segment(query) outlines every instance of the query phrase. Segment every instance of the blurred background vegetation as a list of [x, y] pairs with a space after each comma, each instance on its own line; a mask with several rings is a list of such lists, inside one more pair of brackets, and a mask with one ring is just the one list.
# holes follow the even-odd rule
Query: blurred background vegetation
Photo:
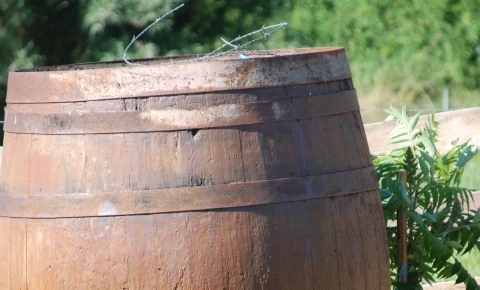
[[[221, 37], [232, 39], [267, 25], [287, 21], [288, 26], [268, 39], [254, 43], [250, 49], [326, 46], [341, 46], [345, 47], [362, 107], [387, 108], [389, 101], [398, 106], [406, 104], [411, 108], [440, 108], [440, 96], [443, 89], [448, 88], [451, 97], [450, 107], [470, 107], [480, 105], [480, 71], [480, 0], [428, 0], [424, 1], [404, 0], [391, 1], [375, 0], [202, 0], [190, 1], [168, 0], [1, 0], [0, 8], [0, 102], [5, 99], [8, 70], [38, 66], [121, 59], [124, 49], [131, 39], [157, 18], [181, 3], [185, 6], [149, 30], [129, 51], [129, 57], [151, 57], [165, 55], [208, 52], [221, 45]], [[364, 122], [379, 121], [385, 116], [381, 112], [364, 110]]]

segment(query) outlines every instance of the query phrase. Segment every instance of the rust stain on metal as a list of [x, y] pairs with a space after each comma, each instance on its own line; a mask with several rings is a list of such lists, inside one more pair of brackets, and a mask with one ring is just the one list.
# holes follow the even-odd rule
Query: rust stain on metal
[[359, 109], [355, 90], [349, 90], [324, 95], [280, 100], [233, 104], [223, 104], [212, 106], [203, 106], [192, 108], [169, 108], [158, 110], [140, 110], [61, 113], [27, 113], [5, 109], [5, 119], [4, 130], [8, 132], [39, 134], [85, 134], [135, 132], [155, 132], [179, 130], [187, 130], [193, 128], [215, 128], [283, 121], [295, 119], [305, 119], [354, 111]]
[[[273, 180], [246, 182], [206, 186], [201, 182], [192, 187], [182, 187], [151, 190], [137, 190], [126, 192], [121, 191], [89, 193], [63, 194], [52, 192], [46, 192], [42, 194], [6, 194], [0, 193], [0, 216], [17, 217], [43, 218], [78, 217], [93, 216], [134, 215], [144, 214], [189, 211], [213, 209], [232, 208], [253, 205], [271, 204], [338, 196], [373, 190], [378, 188], [374, 167], [369, 167], [317, 176], [286, 178]], [[119, 195], [124, 197], [119, 199]]]

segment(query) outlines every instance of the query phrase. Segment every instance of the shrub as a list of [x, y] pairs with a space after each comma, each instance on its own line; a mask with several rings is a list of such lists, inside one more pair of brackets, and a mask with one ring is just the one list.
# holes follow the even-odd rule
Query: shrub
[[[407, 232], [408, 260], [406, 264], [407, 282], [401, 282], [397, 267], [397, 247], [396, 226], [387, 226], [387, 231], [392, 279], [392, 284], [399, 289], [422, 289], [420, 285], [423, 282], [433, 283], [436, 278], [448, 278], [456, 276], [456, 283], [465, 282], [467, 289], [480, 289], [475, 280], [459, 261], [458, 257], [475, 249], [480, 249], [480, 210], [468, 210], [472, 195], [471, 190], [459, 186], [466, 163], [477, 153], [477, 147], [468, 143], [458, 144], [458, 139], [452, 143], [452, 147], [446, 154], [440, 154], [435, 145], [438, 127], [434, 120], [434, 115], [430, 115], [423, 129], [415, 128], [419, 119], [419, 114], [409, 118], [405, 106], [401, 112], [392, 105], [387, 112], [398, 125], [389, 135], [390, 141], [399, 145], [392, 152], [372, 157], [380, 184], [380, 192], [386, 220], [396, 220], [398, 210], [407, 215]], [[407, 174], [406, 186], [397, 176], [398, 170], [405, 170]]]

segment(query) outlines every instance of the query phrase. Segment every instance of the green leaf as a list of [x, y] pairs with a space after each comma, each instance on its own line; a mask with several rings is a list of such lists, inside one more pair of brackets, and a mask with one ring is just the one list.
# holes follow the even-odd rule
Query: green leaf
[[387, 110], [387, 113], [394, 117], [398, 120], [400, 120], [402, 117], [402, 115], [398, 109], [391, 104], [390, 105], [390, 110]]
[[417, 213], [413, 211], [407, 211], [408, 216], [412, 218], [419, 226], [424, 227], [424, 222], [421, 216]]
[[462, 269], [462, 264], [458, 261], [456, 261], [452, 268], [451, 272], [452, 274], [456, 274], [458, 272]]
[[457, 280], [456, 278], [455, 284], [458, 284], [463, 282], [466, 281], [469, 276], [467, 271], [462, 267], [460, 271], [457, 274]]
[[[434, 264], [435, 263], [439, 263], [442, 258], [448, 250], [449, 249], [434, 236], [429, 232], [425, 232], [426, 235], [431, 235], [432, 237], [431, 236], [432, 243], [431, 256], [436, 257]], [[435, 266], [438, 267], [438, 265]]]
[[[392, 115], [388, 115], [385, 119], [384, 122], [387, 122], [395, 120], [395, 119]], [[388, 114], [390, 112], [387, 110], [384, 111]]]
[[391, 138], [390, 139], [391, 143], [396, 144], [400, 144], [404, 146], [402, 147], [409, 147], [410, 145], [410, 138], [407, 136], [397, 136], [399, 137]]
[[429, 213], [425, 212], [424, 214], [423, 212], [423, 217], [424, 217], [429, 220], [433, 222], [436, 222], [436, 217], [433, 215]]
[[426, 161], [427, 161], [430, 166], [430, 167], [435, 164], [435, 159], [430, 154], [425, 151], [419, 148], [418, 147], [417, 151], [420, 152], [422, 158]]
[[463, 249], [463, 247], [459, 242], [455, 241], [445, 241], [444, 243], [450, 247], [454, 248], [455, 249], [459, 250]]
[[438, 189], [436, 187], [432, 187], [432, 189], [430, 190], [432, 197], [432, 204], [433, 208], [436, 208], [438, 204], [439, 197], [438, 193]]
[[428, 208], [431, 202], [431, 192], [427, 190], [423, 192], [424, 203], [423, 207], [426, 208]]
[[478, 224], [480, 220], [480, 209], [477, 209], [476, 213], [475, 211], [475, 217], [474, 215], [473, 222], [474, 224]]
[[470, 234], [467, 245], [464, 250], [463, 253], [467, 253], [478, 243], [480, 236], [480, 229], [477, 227], [471, 227], [470, 232]]
[[396, 210], [404, 204], [398, 199], [394, 196], [388, 201], [387, 206], [387, 208], [395, 211]]
[[404, 127], [398, 127], [394, 128], [389, 135], [388, 134], [389, 138], [396, 138], [398, 137], [407, 135], [407, 133], [408, 133]]
[[406, 126], [408, 123], [408, 114], [407, 107], [405, 106], [403, 106], [402, 110], [401, 119], [402, 123]]
[[390, 197], [391, 197], [392, 194], [391, 194], [390, 190], [386, 189], [380, 188], [380, 193], [381, 199], [382, 201]]
[[[469, 241], [471, 236], [474, 232], [469, 230], [468, 228], [463, 228], [458, 231], [461, 235], [460, 244], [464, 246], [464, 248], [466, 244], [467, 246]], [[464, 252], [467, 249], [465, 248]]]
[[427, 161], [424, 159], [419, 157], [418, 162], [420, 166], [420, 169], [423, 175], [428, 176], [429, 176], [430, 171], [430, 167], [428, 165]]
[[399, 188], [403, 202], [409, 206], [412, 206], [412, 202], [408, 196], [408, 193], [404, 187], [402, 183], [399, 182]]
[[423, 137], [425, 138], [422, 138], [422, 143], [425, 147], [426, 153], [427, 151], [430, 156], [435, 156], [437, 154], [437, 150], [435, 146], [431, 140], [427, 138]]
[[466, 285], [466, 290], [478, 290], [479, 286], [474, 278], [470, 276], [465, 283]]
[[455, 164], [456, 167], [464, 167], [467, 162], [469, 161], [477, 154], [478, 150], [477, 146], [468, 145], [459, 152], [458, 155], [457, 160]]
[[408, 130], [409, 132], [413, 132], [414, 129], [418, 122], [418, 121], [420, 114], [421, 113], [417, 113], [417, 114], [413, 116], [410, 120], [408, 124]]

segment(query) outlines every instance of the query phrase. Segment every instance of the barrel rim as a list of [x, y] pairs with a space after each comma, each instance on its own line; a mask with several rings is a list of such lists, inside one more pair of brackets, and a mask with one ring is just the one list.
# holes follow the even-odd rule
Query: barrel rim
[[[286, 56], [294, 54], [305, 54], [323, 53], [337, 51], [344, 51], [344, 47], [336, 46], [331, 47], [293, 48], [265, 50], [257, 50], [235, 51], [225, 53], [221, 53], [212, 54], [212, 57], [204, 60], [198, 60], [202, 62], [217, 61], [231, 61], [238, 60], [240, 54], [247, 55], [252, 58], [277, 56]], [[20, 73], [29, 72], [51, 72], [58, 71], [81, 70], [89, 70], [107, 68], [130, 67], [124, 60], [110, 60], [112, 61], [89, 62], [63, 65], [41, 66], [37, 67], [13, 70], [12, 72]], [[197, 58], [201, 58], [207, 54], [204, 53], [202, 54], [192, 54], [180, 55], [164, 56], [148, 58], [142, 58], [130, 59], [131, 62], [137, 63], [140, 65], [154, 65], [175, 64], [175, 61], [190, 60]], [[223, 56], [217, 57], [220, 54]], [[107, 65], [113, 65], [110, 67]], [[101, 67], [105, 65], [106, 67]]]
[[345, 52], [343, 48], [329, 49], [316, 49], [308, 48], [289, 50], [300, 53], [268, 57], [182, 63], [165, 63], [161, 65], [152, 65], [108, 68], [101, 68], [89, 70], [10, 72], [8, 78], [7, 103], [31, 104], [36, 103], [67, 102], [136, 98], [141, 97], [176, 95], [198, 93], [226, 91], [238, 89], [264, 88], [307, 84], [343, 80], [352, 78]]

